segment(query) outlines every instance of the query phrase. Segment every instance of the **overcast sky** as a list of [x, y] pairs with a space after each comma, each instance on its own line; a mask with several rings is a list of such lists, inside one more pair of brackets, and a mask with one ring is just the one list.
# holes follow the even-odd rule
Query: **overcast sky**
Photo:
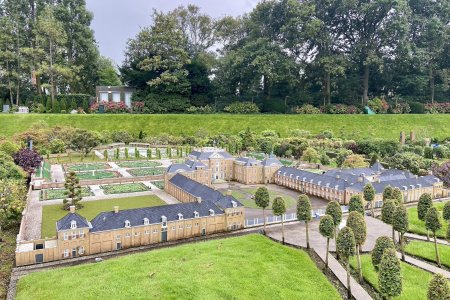
[[258, 0], [158, 0], [87, 0], [87, 6], [90, 11], [94, 13], [94, 19], [92, 25], [102, 55], [112, 58], [118, 64], [122, 63], [127, 40], [135, 36], [138, 32], [140, 28], [149, 25], [151, 21], [150, 15], [153, 9], [165, 11], [169, 11], [181, 5], [194, 4], [200, 7], [204, 13], [211, 15], [213, 17], [220, 17], [229, 15], [236, 16], [248, 12], [257, 4]]

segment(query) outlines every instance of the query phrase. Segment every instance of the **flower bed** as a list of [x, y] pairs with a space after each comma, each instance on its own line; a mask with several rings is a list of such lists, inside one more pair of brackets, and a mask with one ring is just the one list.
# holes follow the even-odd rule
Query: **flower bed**
[[[62, 199], [66, 198], [66, 190], [64, 189], [52, 189], [48, 190], [42, 190], [40, 193], [40, 201], [53, 200], [58, 199]], [[94, 195], [93, 194], [89, 187], [83, 187], [82, 190], [82, 197], [86, 197]]]
[[151, 183], [160, 189], [162, 189], [163, 190], [165, 186], [165, 185], [164, 181], [155, 181], [151, 182]]
[[127, 184], [123, 184], [107, 185], [101, 186], [101, 188], [104, 192], [106, 194], [118, 194], [127, 193], [142, 192], [149, 191], [150, 189], [142, 183], [129, 183]]
[[161, 163], [153, 161], [131, 161], [127, 162], [121, 162], [116, 164], [120, 167], [127, 168], [138, 168], [147, 167], [152, 168], [156, 167], [161, 166]]
[[130, 169], [126, 171], [132, 175], [132, 176], [139, 177], [144, 176], [159, 175], [163, 174], [165, 170], [164, 168], [143, 168], [139, 169]]
[[97, 163], [93, 164], [81, 164], [69, 165], [65, 166], [65, 169], [67, 172], [72, 171], [77, 172], [84, 171], [103, 170], [108, 169], [111, 167], [109, 165], [102, 163]]
[[88, 172], [80, 172], [75, 175], [81, 180], [89, 180], [102, 179], [115, 178], [120, 177], [120, 174], [116, 172], [110, 171], [92, 171]]

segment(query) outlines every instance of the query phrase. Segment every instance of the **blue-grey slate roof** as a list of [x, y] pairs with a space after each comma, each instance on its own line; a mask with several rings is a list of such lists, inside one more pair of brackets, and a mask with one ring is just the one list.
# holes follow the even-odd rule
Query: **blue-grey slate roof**
[[192, 156], [199, 160], [207, 160], [213, 155], [216, 153], [217, 153], [226, 159], [233, 158], [233, 156], [227, 152], [225, 151], [192, 151], [190, 154], [190, 156]]
[[[436, 181], [431, 178], [427, 176], [425, 177], [409, 178], [397, 180], [384, 181], [378, 182], [373, 182], [372, 184], [376, 191], [376, 193], [383, 193], [386, 186], [390, 186], [394, 188], [398, 188], [403, 191], [408, 190], [415, 189], [421, 187], [431, 187], [435, 182], [439, 182], [439, 180]], [[359, 191], [363, 190], [365, 184], [358, 183], [351, 186], [352, 189]]]
[[167, 170], [167, 173], [173, 173], [184, 172], [188, 172], [193, 171], [189, 165], [185, 164], [173, 164], [169, 166]]
[[242, 157], [238, 158], [237, 157], [236, 161], [243, 164], [245, 166], [250, 166], [261, 165], [261, 162], [254, 158]]
[[230, 208], [234, 207], [232, 201], [236, 202], [237, 207], [244, 206], [232, 196], [227, 196], [207, 186], [197, 182], [184, 176], [180, 174], [177, 174], [170, 179], [171, 183], [190, 194], [196, 197], [201, 197], [202, 202], [209, 201], [213, 203], [223, 209]]
[[262, 161], [262, 165], [265, 166], [275, 166], [273, 165], [279, 166], [283, 166], [283, 165], [275, 156], [271, 155], [267, 158]]
[[66, 230], [70, 230], [71, 228], [71, 223], [72, 221], [76, 221], [77, 228], [89, 228], [90, 226], [89, 222], [83, 217], [76, 213], [69, 213], [56, 222], [56, 227], [57, 231]]
[[213, 210], [215, 215], [221, 215], [225, 212], [211, 202], [205, 201], [201, 203], [194, 202], [190, 203], [184, 203], [152, 207], [141, 208], [125, 210], [120, 210], [117, 214], [113, 211], [107, 212], [103, 212], [98, 215], [91, 221], [92, 225], [91, 232], [98, 232], [125, 228], [125, 221], [129, 221], [131, 226], [132, 227], [139, 226], [143, 226], [145, 217], [149, 220], [149, 224], [162, 223], [162, 216], [166, 217], [168, 222], [172, 221], [179, 220], [179, 214], [183, 214], [183, 219], [193, 219], [197, 211], [200, 217], [209, 216], [210, 214], [210, 210]]

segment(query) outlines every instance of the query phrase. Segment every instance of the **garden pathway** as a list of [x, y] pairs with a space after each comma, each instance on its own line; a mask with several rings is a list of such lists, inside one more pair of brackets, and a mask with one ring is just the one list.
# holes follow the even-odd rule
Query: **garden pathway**
[[[425, 270], [434, 274], [438, 273], [441, 274], [449, 279], [450, 279], [450, 272], [421, 260], [412, 257], [407, 255], [405, 255], [405, 260], [406, 262], [419, 268]], [[397, 253], [397, 257], [401, 258], [401, 254]]]
[[168, 204], [176, 204], [180, 203], [177, 199], [157, 187], [150, 182], [148, 181], [144, 181], [143, 184], [150, 188], [156, 196], [157, 196]]
[[101, 189], [99, 185], [93, 185], [89, 186], [89, 187], [93, 194], [94, 192], [94, 197], [100, 197], [105, 196], [104, 191], [103, 193], [103, 189]]
[[126, 171], [126, 169], [121, 167], [114, 162], [109, 162], [107, 163], [111, 166], [112, 170], [118, 172], [122, 177], [129, 178], [134, 177], [131, 174]]
[[[420, 235], [411, 233], [407, 233], [404, 235], [408, 238], [415, 239], [413, 240], [427, 241], [427, 237], [425, 236]], [[450, 243], [442, 239], [437, 239], [437, 243], [439, 244], [448, 245], [450, 246]], [[434, 238], [430, 236], [430, 242], [434, 242]]]
[[104, 160], [105, 156], [104, 158], [104, 155], [97, 150], [94, 150], [95, 155], [99, 158], [103, 160]]
[[54, 164], [56, 165], [51, 165], [51, 171], [52, 181], [57, 182], [65, 182], [65, 178], [64, 173], [63, 166], [59, 164]]
[[41, 239], [42, 210], [42, 205], [39, 200], [40, 196], [40, 191], [31, 191], [29, 201], [26, 209], [24, 218], [25, 220], [23, 228], [22, 227], [21, 238], [23, 240], [28, 240]]

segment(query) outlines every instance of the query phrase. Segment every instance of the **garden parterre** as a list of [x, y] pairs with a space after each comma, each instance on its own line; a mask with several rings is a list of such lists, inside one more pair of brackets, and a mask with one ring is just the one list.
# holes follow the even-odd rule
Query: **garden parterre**
[[127, 184], [122, 184], [106, 185], [100, 186], [104, 193], [107, 194], [119, 194], [126, 193], [143, 192], [151, 190], [148, 187], [142, 183], [125, 183]]

